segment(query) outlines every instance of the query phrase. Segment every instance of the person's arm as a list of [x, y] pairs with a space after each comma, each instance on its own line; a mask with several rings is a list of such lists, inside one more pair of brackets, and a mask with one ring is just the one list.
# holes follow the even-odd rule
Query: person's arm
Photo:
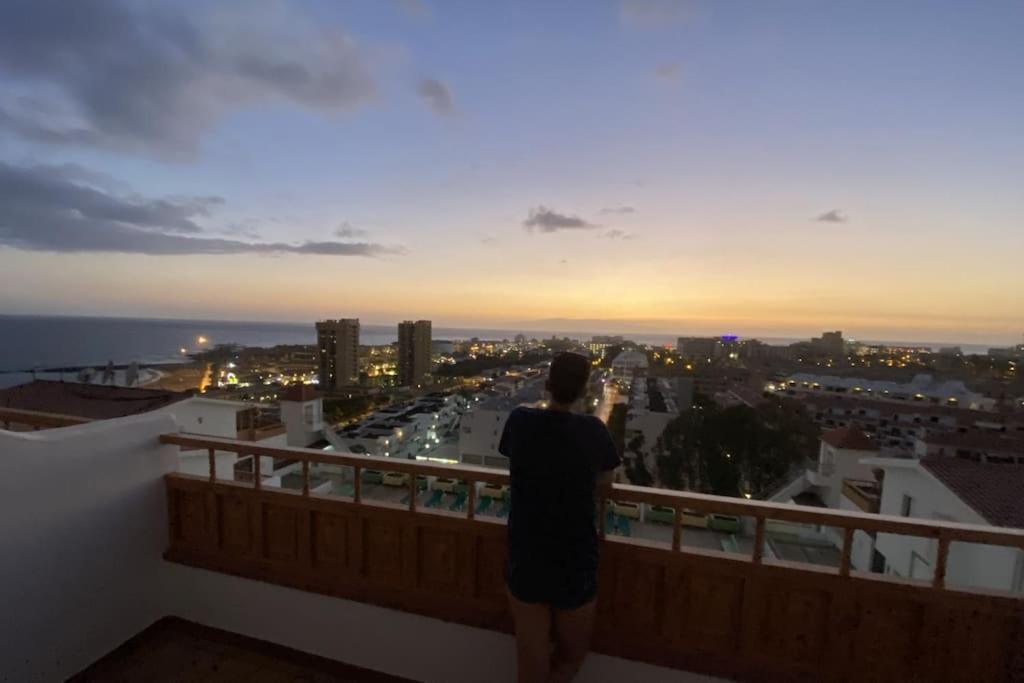
[[611, 494], [612, 485], [615, 481], [616, 469], [612, 469], [598, 473], [596, 481], [596, 488], [598, 496], [608, 498]]
[[512, 458], [512, 444], [514, 437], [514, 433], [515, 429], [514, 424], [517, 420], [517, 411], [513, 410], [509, 415], [505, 423], [498, 447], [498, 452], [502, 455], [508, 458]]

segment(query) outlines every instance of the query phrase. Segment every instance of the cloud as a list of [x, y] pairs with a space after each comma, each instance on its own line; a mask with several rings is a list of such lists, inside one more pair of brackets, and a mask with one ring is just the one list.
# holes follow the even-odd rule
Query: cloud
[[437, 80], [428, 78], [421, 81], [417, 88], [417, 92], [420, 97], [436, 114], [444, 116], [453, 114], [455, 110], [453, 98], [449, 87], [445, 84]]
[[208, 216], [212, 207], [225, 203], [220, 197], [187, 197], [152, 199], [133, 194], [117, 194], [103, 191], [89, 185], [80, 170], [74, 167], [48, 166], [21, 167], [0, 162], [0, 245], [23, 250], [72, 253], [91, 252], [112, 252], [157, 255], [197, 254], [265, 254], [282, 253], [373, 256], [403, 253], [400, 248], [365, 242], [307, 242], [298, 244], [204, 237], [205, 229], [197, 220]]
[[255, 104], [282, 102], [324, 112], [348, 110], [372, 99], [376, 87], [364, 59], [349, 36], [299, 15], [290, 4], [266, 0], [245, 2], [245, 12], [184, 11], [178, 3], [141, 4], [118, 0], [67, 3], [60, 0], [10, 0], [0, 4], [0, 77], [6, 77], [6, 91], [0, 103], [0, 127], [35, 142], [96, 147], [177, 161], [188, 161], [196, 156], [201, 136], [232, 110]]
[[654, 71], [655, 78], [665, 83], [670, 84], [678, 83], [681, 79], [683, 71], [682, 65], [677, 62], [668, 62], [657, 65]]
[[489, 246], [493, 245], [498, 244], [498, 239], [492, 236], [485, 236], [480, 239], [480, 243]]
[[694, 14], [693, 0], [620, 0], [619, 7], [620, 21], [627, 26], [642, 28], [654, 28], [686, 21]]
[[370, 233], [363, 229], [357, 228], [347, 221], [343, 221], [334, 232], [335, 236], [343, 238], [365, 237]]
[[614, 207], [602, 208], [599, 213], [604, 214], [617, 214], [622, 215], [635, 213], [636, 209], [631, 206], [620, 206]]
[[541, 205], [530, 209], [528, 218], [523, 221], [523, 226], [530, 231], [537, 230], [544, 233], [551, 233], [561, 230], [584, 229], [592, 229], [598, 227], [576, 216], [562, 214]]
[[600, 236], [607, 239], [618, 240], [630, 240], [635, 239], [635, 234], [627, 232], [620, 229], [611, 229], [602, 233]]
[[848, 218], [839, 211], [841, 210], [833, 209], [817, 216], [814, 220], [818, 222], [837, 223], [843, 223], [848, 222]]
[[233, 223], [223, 228], [219, 232], [226, 235], [244, 237], [253, 240], [261, 239], [261, 234], [255, 229], [244, 223]]

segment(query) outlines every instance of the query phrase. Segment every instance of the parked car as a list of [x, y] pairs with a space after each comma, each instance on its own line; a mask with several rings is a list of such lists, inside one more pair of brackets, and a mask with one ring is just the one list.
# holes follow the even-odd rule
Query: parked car
[[384, 485], [397, 487], [408, 486], [410, 475], [406, 473], [394, 472], [385, 472], [383, 475], [382, 482]]

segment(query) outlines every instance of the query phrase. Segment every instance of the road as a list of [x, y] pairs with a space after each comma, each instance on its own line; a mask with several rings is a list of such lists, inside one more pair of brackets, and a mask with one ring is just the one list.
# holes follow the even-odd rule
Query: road
[[594, 414], [606, 424], [608, 423], [612, 407], [616, 402], [618, 398], [618, 392], [614, 387], [611, 382], [605, 382], [602, 395], [599, 399], [599, 403], [594, 412]]

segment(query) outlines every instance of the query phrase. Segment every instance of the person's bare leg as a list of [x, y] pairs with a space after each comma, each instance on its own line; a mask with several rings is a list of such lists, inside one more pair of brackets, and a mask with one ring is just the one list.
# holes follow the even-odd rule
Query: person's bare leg
[[579, 670], [590, 647], [592, 633], [596, 610], [596, 599], [579, 608], [571, 610], [553, 610], [553, 619], [555, 642], [555, 652], [549, 680], [553, 683], [566, 683], [572, 680]]
[[515, 625], [519, 683], [533, 683], [547, 681], [550, 673], [552, 643], [551, 642], [551, 609], [547, 604], [533, 603], [525, 603], [516, 599], [509, 591], [508, 596], [510, 609]]

